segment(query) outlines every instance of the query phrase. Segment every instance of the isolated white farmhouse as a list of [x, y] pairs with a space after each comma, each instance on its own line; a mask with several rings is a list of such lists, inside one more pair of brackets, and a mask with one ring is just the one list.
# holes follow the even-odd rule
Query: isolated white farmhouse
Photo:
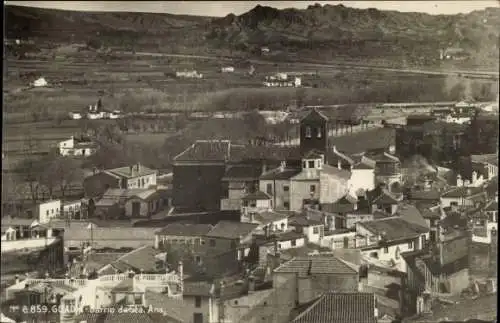
[[60, 155], [65, 156], [89, 156], [96, 152], [97, 148], [96, 144], [90, 140], [83, 138], [75, 138], [71, 135], [70, 139], [63, 141], [59, 143], [59, 151]]
[[230, 66], [226, 66], [228, 67], [222, 67], [221, 70], [222, 73], [230, 73], [234, 72], [234, 67]]
[[38, 79], [33, 82], [33, 86], [36, 87], [44, 87], [48, 85], [48, 83], [45, 79], [45, 78], [42, 77]]

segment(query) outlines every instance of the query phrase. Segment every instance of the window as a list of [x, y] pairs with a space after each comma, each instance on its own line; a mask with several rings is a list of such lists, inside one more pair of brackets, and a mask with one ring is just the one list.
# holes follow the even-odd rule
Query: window
[[388, 247], [384, 247], [384, 252], [385, 254], [389, 253], [389, 248]]
[[310, 138], [312, 137], [312, 133], [311, 128], [310, 126], [306, 126], [305, 131], [305, 136], [306, 138]]
[[273, 187], [271, 183], [268, 183], [266, 186], [266, 190], [267, 194], [272, 194], [273, 190]]
[[313, 234], [319, 234], [319, 227], [314, 227], [313, 230]]
[[46, 213], [47, 217], [49, 214], [49, 210], [47, 210]]
[[312, 161], [308, 161], [308, 168], [315, 168], [315, 164], [314, 160]]
[[296, 240], [294, 239], [295, 240], [291, 240], [291, 245], [292, 247], [296, 246]]
[[302, 166], [305, 170], [307, 167], [307, 162], [305, 161], [303, 161]]
[[196, 264], [200, 265], [201, 263], [201, 257], [199, 256], [195, 256], [195, 260]]
[[201, 303], [202, 301], [200, 296], [195, 296], [195, 306], [196, 308], [200, 308], [201, 307]]
[[317, 138], [322, 138], [322, 129], [323, 128], [319, 127], [317, 129]]
[[409, 241], [411, 242], [408, 242], [408, 248], [411, 249], [413, 248], [413, 241]]
[[284, 185], [283, 187], [283, 191], [286, 192], [290, 191], [289, 190], [289, 186], [288, 185]]
[[194, 313], [193, 316], [193, 323], [203, 323], [203, 314], [199, 313]]
[[210, 239], [209, 242], [209, 244], [211, 247], [215, 247], [216, 245], [216, 240], [214, 239]]
[[134, 294], [134, 304], [137, 305], [142, 305], [142, 294]]
[[316, 190], [316, 186], [315, 185], [311, 185], [310, 188], [310, 192], [313, 192], [313, 194]]
[[281, 249], [282, 247], [281, 243], [278, 244], [278, 249]]
[[290, 207], [290, 203], [289, 202], [285, 202], [283, 203], [284, 207], [284, 208], [289, 209]]
[[52, 208], [51, 213], [54, 214], [54, 209], [53, 210]]

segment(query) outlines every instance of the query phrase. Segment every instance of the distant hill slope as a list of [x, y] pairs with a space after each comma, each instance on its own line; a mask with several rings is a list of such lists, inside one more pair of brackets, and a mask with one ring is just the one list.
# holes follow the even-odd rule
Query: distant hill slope
[[222, 18], [216, 18], [152, 13], [78, 12], [11, 6], [5, 6], [6, 37], [31, 37], [36, 36], [54, 39], [66, 37], [84, 38], [96, 33], [103, 37], [126, 38], [133, 34], [136, 38], [151, 38], [160, 43], [176, 42], [190, 46], [239, 49], [246, 51], [257, 51], [262, 46], [268, 46], [275, 51], [313, 51], [330, 59], [336, 55], [344, 55], [354, 57], [367, 57], [379, 55], [386, 57], [439, 57], [439, 49], [458, 47], [468, 52], [475, 61], [498, 60], [500, 15], [500, 8], [489, 8], [467, 14], [451, 15], [432, 15], [421, 13], [408, 13], [370, 9], [355, 9], [337, 5], [316, 5], [303, 9], [281, 9], [259, 6], [239, 16], [231, 14]]

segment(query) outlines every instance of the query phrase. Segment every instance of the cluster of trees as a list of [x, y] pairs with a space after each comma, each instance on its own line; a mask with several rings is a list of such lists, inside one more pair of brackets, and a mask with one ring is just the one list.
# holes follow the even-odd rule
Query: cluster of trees
[[47, 154], [40, 157], [35, 154], [38, 150], [39, 142], [31, 136], [27, 136], [25, 143], [25, 157], [17, 166], [15, 170], [15, 174], [11, 175], [11, 188], [10, 192], [16, 192], [16, 179], [26, 186], [28, 195], [34, 204], [43, 198], [51, 198], [57, 196], [63, 198], [68, 194], [70, 189], [75, 186], [75, 183], [81, 183], [84, 176], [80, 161], [72, 158], [60, 156], [56, 151], [52, 151]]

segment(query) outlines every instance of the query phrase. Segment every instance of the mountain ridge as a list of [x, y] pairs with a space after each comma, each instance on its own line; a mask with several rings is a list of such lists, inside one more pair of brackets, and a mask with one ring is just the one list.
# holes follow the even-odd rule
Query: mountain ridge
[[65, 40], [87, 38], [94, 34], [113, 40], [130, 37], [137, 40], [161, 43], [174, 43], [187, 47], [202, 47], [258, 52], [261, 46], [268, 46], [277, 51], [317, 53], [327, 58], [338, 55], [357, 57], [376, 56], [426, 58], [439, 56], [438, 51], [450, 47], [461, 47], [477, 61], [498, 60], [500, 13], [500, 8], [487, 8], [466, 14], [444, 15], [348, 8], [342, 5], [320, 5], [316, 4], [303, 9], [279, 9], [259, 5], [240, 15], [229, 14], [224, 17], [207, 17], [158, 13], [114, 12], [80, 12], [5, 5], [6, 37], [34, 37]]

